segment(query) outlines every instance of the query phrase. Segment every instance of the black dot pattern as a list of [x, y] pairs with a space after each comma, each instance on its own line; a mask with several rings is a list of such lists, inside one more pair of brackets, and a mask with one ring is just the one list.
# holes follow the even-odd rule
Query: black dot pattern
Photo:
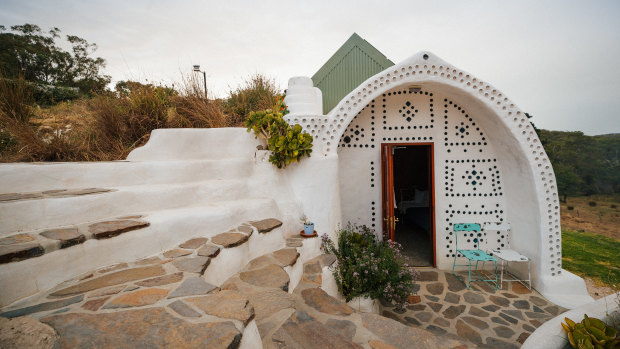
[[[341, 200], [343, 208], [347, 202], [365, 201], [367, 209], [358, 208], [364, 212], [350, 212], [347, 217], [347, 210], [343, 209], [343, 220], [369, 226], [381, 233], [382, 208], [376, 204], [381, 202], [381, 158], [380, 149], [382, 143], [433, 143], [434, 147], [436, 255], [440, 258], [452, 258], [455, 254], [453, 223], [465, 223], [504, 222], [504, 185], [499, 162], [482, 128], [476, 120], [476, 115], [472, 114], [456, 101], [430, 90], [412, 91], [405, 89], [396, 89], [378, 96], [364, 107], [346, 128], [339, 141], [338, 150], [340, 159], [365, 159], [370, 166], [368, 187], [343, 190], [344, 186], [350, 185], [349, 177], [367, 176], [359, 166], [355, 170], [340, 166], [341, 183]], [[502, 248], [506, 243], [504, 235], [489, 236], [483, 230], [477, 238], [488, 248]]]

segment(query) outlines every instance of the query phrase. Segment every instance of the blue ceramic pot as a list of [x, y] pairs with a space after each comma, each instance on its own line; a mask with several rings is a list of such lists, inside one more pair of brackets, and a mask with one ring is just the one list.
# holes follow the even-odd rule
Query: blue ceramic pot
[[314, 223], [310, 223], [312, 224], [304, 224], [304, 235], [309, 236], [314, 234]]

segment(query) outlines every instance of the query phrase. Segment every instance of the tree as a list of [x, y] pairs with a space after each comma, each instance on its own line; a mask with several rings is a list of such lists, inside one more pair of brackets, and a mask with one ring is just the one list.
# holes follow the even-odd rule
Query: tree
[[561, 198], [561, 201], [566, 203], [567, 196], [571, 195], [571, 196], [575, 195], [579, 192], [579, 188], [582, 183], [581, 178], [576, 174], [574, 169], [570, 166], [562, 163], [557, 163], [553, 165], [556, 178], [558, 192]]
[[60, 29], [54, 27], [47, 32], [43, 32], [37, 25], [29, 24], [10, 26], [10, 32], [6, 32], [6, 26], [0, 26], [0, 70], [5, 78], [14, 79], [21, 77], [30, 82], [46, 85], [79, 88], [82, 93], [90, 93], [102, 91], [111, 80], [110, 76], [104, 75], [101, 70], [105, 67], [105, 60], [100, 57], [94, 58], [90, 56], [97, 48], [95, 44], [90, 44], [86, 40], [74, 35], [67, 35], [66, 39], [71, 46], [71, 51], [66, 51], [56, 45], [56, 41], [60, 36]]

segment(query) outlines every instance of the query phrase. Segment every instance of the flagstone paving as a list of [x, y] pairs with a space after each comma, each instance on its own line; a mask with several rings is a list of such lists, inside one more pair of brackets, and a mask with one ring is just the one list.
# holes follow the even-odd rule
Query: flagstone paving
[[437, 335], [455, 336], [480, 348], [518, 348], [538, 326], [567, 310], [548, 301], [534, 290], [530, 290], [518, 282], [504, 282], [503, 289], [495, 290], [488, 284], [474, 281], [470, 290], [449, 271], [441, 271], [434, 269], [422, 269], [419, 282], [420, 303], [406, 305], [402, 307], [382, 302], [381, 314], [409, 326], [426, 329]]
[[[290, 282], [288, 271], [294, 268], [300, 256], [296, 248], [287, 247], [256, 258], [219, 286], [208, 284], [201, 275], [204, 270], [180, 268], [177, 260], [218, 257], [197, 256], [199, 251], [215, 241], [205, 238], [181, 243], [178, 249], [191, 250], [192, 254], [172, 253], [168, 259], [163, 254], [135, 262], [118, 264], [90, 272], [62, 284], [37, 300], [0, 313], [0, 317], [26, 319], [18, 321], [0, 321], [0, 326], [10, 323], [13, 333], [0, 328], [0, 333], [10, 333], [8, 341], [0, 342], [0, 348], [6, 343], [19, 343], [25, 333], [32, 333], [32, 328], [54, 329], [40, 338], [38, 347], [73, 348], [113, 347], [118, 348], [152, 347], [189, 348], [199, 347], [235, 349], [239, 347], [245, 328], [251, 322], [255, 323], [264, 348], [465, 348], [464, 343], [455, 337], [437, 336], [430, 331], [418, 328], [375, 314], [360, 313], [320, 289], [324, 267], [334, 264], [335, 256], [321, 255], [307, 261], [300, 268], [303, 272], [301, 280], [292, 292], [287, 292]], [[281, 225], [276, 219], [250, 223], [258, 233], [260, 226], [267, 233]], [[233, 248], [220, 245], [221, 255]], [[245, 227], [234, 232], [244, 234]], [[294, 242], [303, 244], [304, 239]]]

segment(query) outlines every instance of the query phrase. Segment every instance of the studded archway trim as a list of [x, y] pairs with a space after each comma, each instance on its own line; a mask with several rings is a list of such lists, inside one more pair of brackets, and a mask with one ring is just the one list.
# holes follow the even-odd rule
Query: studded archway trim
[[434, 82], [454, 87], [489, 108], [502, 124], [515, 138], [521, 146], [517, 151], [521, 151], [527, 160], [533, 174], [535, 189], [539, 196], [540, 231], [543, 244], [540, 249], [539, 261], [544, 266], [540, 271], [547, 275], [555, 276], [561, 274], [561, 235], [559, 206], [555, 176], [549, 160], [534, 130], [525, 114], [509, 99], [502, 93], [491, 85], [449, 64], [429, 52], [421, 52], [406, 60], [368, 79], [344, 98], [328, 115], [320, 117], [295, 117], [291, 121], [302, 125], [312, 133], [315, 139], [316, 153], [326, 156], [336, 154], [339, 141], [349, 125], [359, 112], [381, 94], [402, 85], [429, 82]]

